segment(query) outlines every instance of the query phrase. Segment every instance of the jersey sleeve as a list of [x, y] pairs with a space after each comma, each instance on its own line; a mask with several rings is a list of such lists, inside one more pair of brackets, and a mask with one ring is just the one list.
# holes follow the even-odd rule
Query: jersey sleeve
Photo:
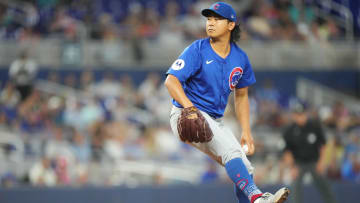
[[166, 74], [170, 74], [175, 76], [180, 82], [184, 82], [189, 78], [200, 68], [201, 62], [200, 54], [198, 48], [197, 48], [195, 43], [193, 43], [193, 44], [186, 48], [182, 53], [177, 60], [175, 60], [171, 67], [168, 70]]
[[245, 68], [244, 66], [243, 74], [241, 79], [236, 86], [236, 88], [241, 88], [249, 86], [255, 83], [256, 82], [255, 75], [252, 69], [252, 67], [247, 55], [245, 54], [244, 53], [245, 59]]

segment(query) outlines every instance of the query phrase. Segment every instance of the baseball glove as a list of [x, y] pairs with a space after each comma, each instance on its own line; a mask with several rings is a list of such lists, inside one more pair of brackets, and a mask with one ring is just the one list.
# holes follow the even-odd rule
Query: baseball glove
[[181, 114], [177, 122], [177, 127], [180, 138], [183, 142], [189, 141], [187, 142], [203, 143], [211, 141], [213, 134], [210, 128], [208, 123], [204, 117], [195, 106], [182, 109]]

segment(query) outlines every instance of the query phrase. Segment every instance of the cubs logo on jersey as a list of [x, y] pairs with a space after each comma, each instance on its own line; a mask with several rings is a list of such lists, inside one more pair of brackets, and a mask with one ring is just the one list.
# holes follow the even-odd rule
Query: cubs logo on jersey
[[236, 86], [241, 78], [243, 74], [243, 69], [240, 67], [235, 67], [231, 72], [229, 78], [229, 86], [232, 91]]

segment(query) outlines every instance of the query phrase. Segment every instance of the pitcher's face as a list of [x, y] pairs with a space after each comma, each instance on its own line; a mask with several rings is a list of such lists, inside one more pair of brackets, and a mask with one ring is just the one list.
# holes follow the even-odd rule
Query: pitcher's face
[[209, 16], [208, 18], [207, 16], [206, 27], [206, 31], [208, 36], [214, 38], [216, 38], [227, 35], [230, 35], [232, 29], [234, 28], [235, 24], [234, 22], [231, 22], [224, 18], [215, 16]]

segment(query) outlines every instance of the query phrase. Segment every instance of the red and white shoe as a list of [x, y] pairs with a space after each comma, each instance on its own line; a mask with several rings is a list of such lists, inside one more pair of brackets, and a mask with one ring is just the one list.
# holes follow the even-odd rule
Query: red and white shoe
[[272, 194], [267, 192], [265, 193], [260, 197], [255, 200], [254, 203], [281, 203], [285, 202], [288, 197], [288, 196], [290, 192], [288, 188], [285, 187], [280, 189], [274, 194]]

